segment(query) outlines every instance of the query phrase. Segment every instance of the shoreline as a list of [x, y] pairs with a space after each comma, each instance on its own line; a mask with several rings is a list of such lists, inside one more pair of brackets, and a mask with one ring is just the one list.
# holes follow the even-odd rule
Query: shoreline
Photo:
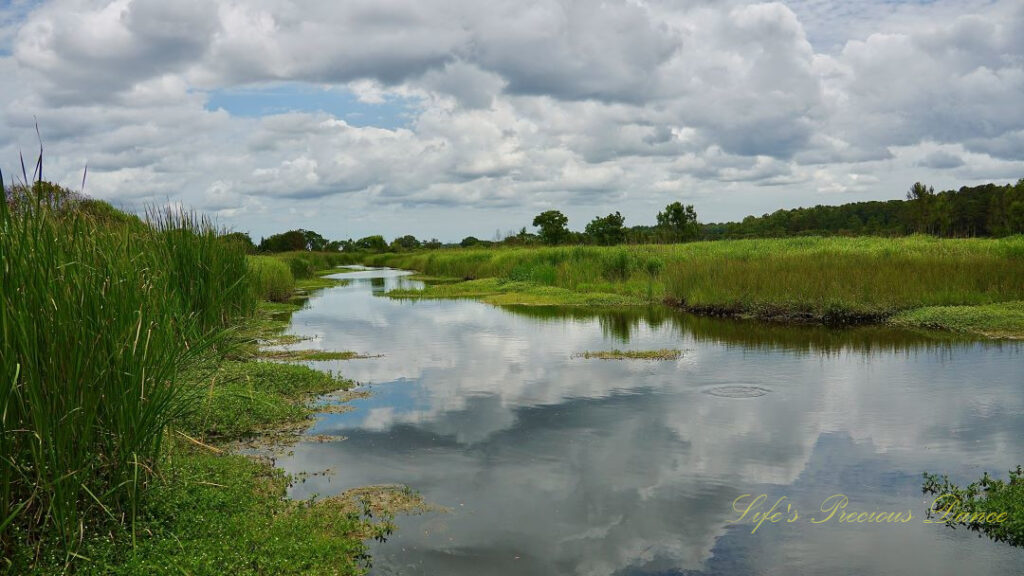
[[864, 238], [809, 238], [755, 241], [723, 241], [670, 245], [530, 247], [523, 248], [455, 249], [357, 255], [363, 264], [414, 270], [427, 287], [423, 290], [393, 290], [387, 295], [397, 298], [471, 298], [495, 305], [570, 306], [615, 306], [664, 305], [700, 316], [748, 319], [790, 325], [813, 324], [833, 327], [875, 325], [944, 330], [997, 339], [1024, 340], [1024, 235], [1002, 239]]

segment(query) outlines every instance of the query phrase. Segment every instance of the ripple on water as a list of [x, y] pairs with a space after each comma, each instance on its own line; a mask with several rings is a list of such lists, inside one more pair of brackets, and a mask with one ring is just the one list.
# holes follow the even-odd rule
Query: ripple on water
[[741, 384], [734, 385], [718, 385], [706, 388], [703, 392], [713, 396], [725, 398], [753, 398], [767, 395], [771, 390], [760, 386]]

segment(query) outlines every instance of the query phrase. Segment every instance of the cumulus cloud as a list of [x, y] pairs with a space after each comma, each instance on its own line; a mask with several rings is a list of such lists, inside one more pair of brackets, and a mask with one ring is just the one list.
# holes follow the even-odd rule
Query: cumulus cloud
[[[1024, 8], [1011, 1], [942, 0], [926, 4], [863, 0], [840, 5], [812, 0], [769, 2], [539, 0], [532, 3], [404, 0], [331, 3], [300, 0], [158, 2], [154, 0], [50, 0], [40, 3], [19, 1], [0, 11], [0, 68], [12, 87], [0, 96], [0, 166], [30, 145], [37, 118], [46, 137], [51, 176], [73, 183], [90, 163], [89, 192], [131, 207], [172, 200], [215, 212], [229, 225], [263, 234], [299, 226], [321, 230], [327, 236], [368, 233], [437, 235], [447, 240], [525, 225], [538, 209], [564, 208], [576, 227], [598, 213], [621, 209], [629, 223], [651, 222], [658, 208], [673, 200], [691, 201], [706, 220], [732, 219], [781, 207], [899, 196], [912, 180], [948, 187], [1024, 175], [1024, 39]], [[346, 116], [334, 106], [296, 105], [255, 116], [209, 106], [212, 93], [281, 84], [327, 88], [365, 107]], [[347, 207], [348, 223], [324, 214], [323, 205]], [[367, 109], [402, 121], [374, 122]], [[414, 217], [431, 206], [440, 222]]]

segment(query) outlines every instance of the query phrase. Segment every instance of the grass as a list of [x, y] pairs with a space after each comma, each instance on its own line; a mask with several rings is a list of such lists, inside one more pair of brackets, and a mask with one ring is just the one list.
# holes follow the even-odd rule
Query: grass
[[398, 289], [387, 292], [388, 297], [403, 299], [457, 299], [461, 298], [474, 299], [497, 305], [521, 305], [538, 306], [557, 305], [580, 306], [617, 306], [643, 304], [641, 300], [625, 295], [597, 292], [578, 292], [562, 288], [538, 285], [530, 282], [516, 281], [505, 281], [493, 278], [486, 278], [455, 283], [429, 285], [423, 290]]
[[890, 319], [890, 323], [900, 326], [924, 327], [976, 334], [992, 338], [1024, 338], [1024, 300], [995, 304], [972, 306], [940, 306], [919, 308], [899, 313]]
[[116, 529], [131, 529], [146, 487], [159, 467], [165, 428], [183, 411], [182, 388], [177, 385], [181, 368], [220, 342], [226, 326], [255, 309], [256, 296], [248, 280], [245, 256], [241, 249], [218, 240], [216, 231], [205, 220], [186, 213], [158, 212], [149, 214], [149, 225], [96, 218], [78, 209], [77, 197], [41, 181], [30, 188], [7, 189], [8, 201], [0, 201], [0, 410], [2, 417], [0, 484], [0, 544], [6, 558], [13, 548], [55, 542], [67, 561], [75, 557], [84, 525], [109, 524]]
[[305, 428], [314, 412], [308, 401], [317, 395], [350, 388], [353, 383], [328, 373], [300, 365], [255, 361], [221, 361], [214, 368], [197, 370], [188, 384], [194, 396], [189, 409], [175, 425], [184, 432], [203, 441], [224, 441], [282, 432], [288, 433]]
[[683, 354], [681, 350], [673, 349], [645, 350], [622, 350], [614, 349], [609, 351], [589, 351], [578, 354], [577, 356], [586, 359], [618, 360], [627, 359], [656, 360], [674, 360], [680, 358]]
[[375, 355], [368, 355], [350, 351], [297, 350], [264, 350], [259, 354], [264, 358], [274, 360], [290, 362], [323, 361], [340, 360], [363, 359], [379, 357]]
[[[342, 279], [330, 278], [323, 275], [314, 275], [316, 276], [306, 279], [296, 281], [296, 291], [307, 294], [310, 292], [327, 288], [347, 285], [350, 280]], [[324, 271], [328, 273], [333, 271]]]
[[[418, 270], [422, 274], [472, 281], [443, 286], [432, 284], [418, 297], [477, 297], [496, 303], [589, 304], [588, 300], [617, 296], [629, 302], [666, 302], [697, 314], [741, 317], [790, 322], [810, 322], [836, 325], [882, 322], [904, 311], [936, 306], [986, 306], [1024, 300], [1024, 236], [995, 239], [945, 239], [919, 236], [903, 238], [797, 238], [723, 241], [682, 244], [603, 247], [580, 246], [568, 247], [440, 250], [366, 256], [363, 264]], [[979, 321], [1001, 325], [998, 334], [1024, 338], [1024, 329], [1011, 307], [990, 309]], [[534, 300], [526, 295], [545, 289], [558, 289]], [[398, 291], [396, 297], [417, 297], [409, 291]], [[906, 318], [903, 324], [924, 326]], [[590, 295], [581, 299], [571, 293]]]
[[295, 279], [288, 265], [280, 259], [268, 256], [249, 256], [248, 261], [249, 267], [257, 292], [262, 299], [277, 302], [285, 302], [293, 295], [295, 288]]
[[[289, 479], [268, 463], [229, 453], [225, 442], [267, 433], [295, 433], [313, 416], [312, 397], [350, 387], [351, 382], [299, 365], [256, 361], [261, 343], [286, 340], [280, 333], [295, 305], [288, 297], [334, 283], [315, 273], [296, 282], [292, 260], [335, 266], [332, 256], [310, 254], [247, 258], [239, 244], [221, 241], [219, 232], [201, 217], [175, 211], [150, 212], [145, 222], [41, 181], [29, 187], [6, 188], [0, 204], [0, 514], [0, 571], [22, 574], [262, 573], [361, 574], [368, 563], [364, 538], [384, 538], [392, 529], [389, 510], [376, 510], [364, 494], [322, 503], [294, 502], [283, 499]], [[258, 305], [260, 297], [280, 301]]]
[[[183, 574], [200, 575], [325, 574], [362, 574], [369, 562], [362, 540], [385, 536], [392, 531], [391, 510], [378, 505], [371, 508], [372, 498], [333, 499], [315, 502], [287, 500], [284, 494], [291, 479], [268, 463], [239, 455], [221, 454], [180, 441], [167, 452], [167, 467], [174, 472], [157, 477], [149, 491], [146, 505], [137, 518], [138, 540], [133, 548], [102, 533], [90, 533], [79, 548], [80, 559], [75, 568], [77, 574], [94, 575]], [[55, 574], [60, 558], [20, 573], [31, 574]]]

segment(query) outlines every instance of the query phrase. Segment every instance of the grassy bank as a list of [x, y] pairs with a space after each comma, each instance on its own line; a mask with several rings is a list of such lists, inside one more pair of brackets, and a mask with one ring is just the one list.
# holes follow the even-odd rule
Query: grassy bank
[[[482, 297], [498, 304], [538, 303], [532, 294], [545, 289], [562, 289], [539, 303], [590, 304], [603, 294], [638, 303], [667, 302], [698, 314], [748, 317], [767, 320], [844, 324], [885, 321], [895, 317], [904, 325], [940, 327], [1008, 337], [1024, 337], [1024, 327], [1014, 306], [991, 306], [1024, 300], [1024, 236], [999, 239], [873, 238], [802, 238], [724, 241], [669, 245], [458, 250], [443, 250], [364, 257], [364, 263], [411, 269], [433, 276], [476, 281], [430, 285], [419, 297]], [[900, 313], [928, 307], [971, 307], [970, 311], [959, 309], [933, 309], [926, 315], [904, 315]], [[393, 295], [406, 298], [418, 295], [403, 291]], [[972, 321], [960, 320], [969, 311]], [[580, 303], [579, 294], [591, 295]]]
[[97, 518], [134, 519], [144, 491], [162, 454], [164, 431], [184, 410], [179, 374], [189, 363], [219, 344], [229, 323], [254, 311], [257, 300], [248, 279], [245, 253], [218, 240], [216, 231], [202, 219], [172, 212], [150, 214], [149, 225], [136, 221], [107, 221], [72, 196], [42, 183], [9, 191], [7, 201], [0, 202], [0, 299], [0, 413], [2, 417], [0, 484], [0, 543], [7, 554], [15, 546], [36, 546], [52, 540], [72, 559], [84, 526]]
[[349, 382], [307, 367], [259, 361], [259, 341], [274, 341], [295, 304], [260, 304], [261, 299], [284, 301], [335, 282], [318, 275], [319, 268], [344, 263], [340, 255], [290, 254], [272, 258], [247, 257], [242, 246], [222, 240], [219, 231], [202, 218], [176, 212], [155, 212], [145, 221], [40, 181], [31, 187], [7, 188], [0, 204], [0, 472], [0, 572], [16, 574], [137, 574], [141, 573], [346, 574], [362, 572], [367, 562], [363, 539], [385, 536], [391, 529], [388, 510], [370, 510], [364, 494], [314, 504], [283, 499], [289, 480], [269, 463], [230, 453], [230, 441], [266, 434], [295, 433], [309, 423], [312, 396], [349, 387]]
[[[259, 343], [271, 341], [288, 326], [287, 314], [299, 308], [297, 304], [260, 305], [256, 315], [238, 324], [219, 352], [204, 355], [184, 369], [178, 384], [189, 406], [169, 427], [160, 461], [161, 473], [150, 480], [133, 522], [124, 530], [85, 532], [75, 551], [74, 572], [82, 574], [361, 574], [369, 565], [364, 540], [386, 537], [393, 528], [391, 519], [394, 512], [420, 507], [420, 500], [403, 492], [404, 500], [400, 507], [381, 501], [381, 494], [394, 490], [390, 487], [312, 502], [287, 501], [285, 493], [292, 480], [268, 460], [232, 453], [235, 442], [257, 440], [259, 446], [290, 440], [307, 427], [314, 412], [309, 401], [319, 395], [349, 388], [353, 382], [304, 366], [264, 361]], [[64, 557], [57, 547], [49, 547], [41, 556], [14, 558], [14, 572], [48, 574], [61, 570]]]

